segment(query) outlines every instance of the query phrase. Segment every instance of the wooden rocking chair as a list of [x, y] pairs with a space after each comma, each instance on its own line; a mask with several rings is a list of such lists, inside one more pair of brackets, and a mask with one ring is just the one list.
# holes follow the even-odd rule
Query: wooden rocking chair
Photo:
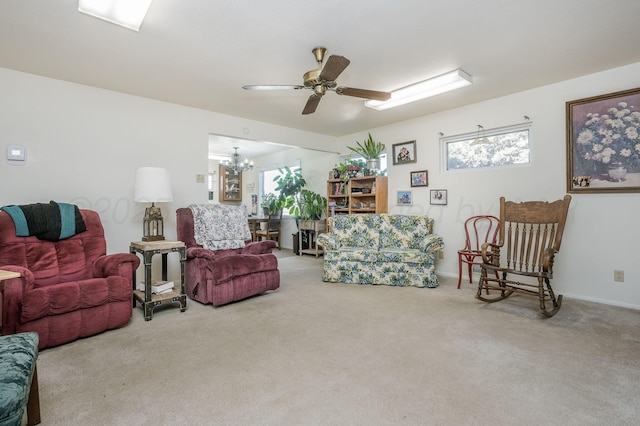
[[[552, 202], [533, 201], [518, 203], [506, 201], [504, 197], [500, 197], [500, 227], [498, 243], [485, 243], [482, 247], [481, 275], [476, 298], [486, 302], [495, 302], [507, 298], [514, 292], [538, 296], [542, 314], [548, 317], [555, 315], [561, 307], [562, 295], [556, 297], [550, 284], [553, 274], [554, 255], [559, 251], [571, 197], [567, 194], [563, 199]], [[508, 274], [533, 278], [528, 282], [508, 278]], [[549, 300], [552, 306], [548, 309], [546, 304]], [[487, 291], [486, 296], [481, 295], [483, 290]], [[497, 294], [489, 290], [498, 290]]]

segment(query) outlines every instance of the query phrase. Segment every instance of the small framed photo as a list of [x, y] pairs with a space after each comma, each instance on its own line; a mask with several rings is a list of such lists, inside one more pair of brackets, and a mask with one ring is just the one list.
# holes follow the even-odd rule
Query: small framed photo
[[430, 193], [430, 204], [435, 205], [446, 205], [447, 203], [447, 190], [437, 189], [435, 190], [431, 190]]
[[412, 191], [397, 191], [397, 205], [402, 206], [408, 205], [412, 205], [412, 201], [413, 199], [412, 195]]
[[428, 171], [424, 170], [425, 171], [415, 171], [411, 172], [410, 176], [411, 180], [411, 187], [424, 187], [428, 186]]
[[409, 163], [413, 163], [417, 162], [416, 151], [416, 140], [407, 142], [395, 144], [392, 145], [393, 165], [396, 165]]

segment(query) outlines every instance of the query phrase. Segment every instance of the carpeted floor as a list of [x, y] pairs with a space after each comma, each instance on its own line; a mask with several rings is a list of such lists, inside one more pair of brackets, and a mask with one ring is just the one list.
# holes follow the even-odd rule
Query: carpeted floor
[[320, 279], [322, 258], [289, 256], [284, 251], [279, 253], [282, 276], [280, 290], [216, 309], [189, 300], [187, 312], [180, 313], [178, 307], [157, 308], [152, 321], [146, 323], [138, 307], [127, 327], [40, 352], [38, 367], [43, 425], [535, 425], [631, 425], [640, 422], [640, 312], [566, 298], [558, 315], [546, 320], [537, 313], [537, 299], [520, 295], [492, 305], [476, 301], [474, 285], [456, 290], [456, 279], [444, 277], [439, 288], [427, 289], [323, 283]]

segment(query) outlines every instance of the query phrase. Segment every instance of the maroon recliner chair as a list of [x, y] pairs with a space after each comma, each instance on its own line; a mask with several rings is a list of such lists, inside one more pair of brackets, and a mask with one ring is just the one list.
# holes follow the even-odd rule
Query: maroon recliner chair
[[103, 227], [98, 213], [90, 210], [79, 210], [87, 229], [68, 238], [56, 241], [43, 241], [34, 236], [19, 237], [12, 219], [5, 211], [0, 211], [0, 269], [18, 272], [20, 277], [0, 282], [0, 301], [2, 305], [2, 335], [33, 331], [39, 334], [39, 349], [63, 344], [125, 325], [130, 320], [132, 313], [132, 273], [138, 266], [140, 262], [137, 256], [131, 253], [107, 254]]
[[[177, 218], [177, 238], [186, 244], [185, 281], [185, 288], [188, 297], [199, 302], [216, 306], [222, 305], [279, 288], [280, 282], [280, 275], [276, 256], [271, 252], [276, 246], [275, 241], [252, 242], [248, 240], [244, 242], [244, 247], [212, 250], [205, 248], [196, 242], [193, 211], [189, 208], [180, 208], [176, 210]], [[226, 220], [222, 219], [229, 231], [233, 219]], [[224, 206], [219, 209], [233, 209], [233, 206]], [[247, 216], [243, 209], [241, 209], [245, 222]], [[215, 227], [214, 223], [208, 223], [206, 227]]]

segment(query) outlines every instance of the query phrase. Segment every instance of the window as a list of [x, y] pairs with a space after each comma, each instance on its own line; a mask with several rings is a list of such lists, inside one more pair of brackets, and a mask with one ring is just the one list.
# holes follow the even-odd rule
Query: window
[[208, 199], [213, 201], [214, 197], [215, 185], [215, 175], [214, 173], [210, 173], [209, 172], [207, 181], [208, 189]]
[[445, 170], [455, 170], [529, 164], [531, 162], [530, 133], [531, 122], [521, 125], [510, 126], [477, 132], [441, 138]]
[[[277, 184], [274, 182], [274, 178], [279, 175], [280, 175], [280, 171], [277, 169], [271, 169], [271, 170], [260, 171], [260, 194], [261, 194], [259, 202], [260, 203], [262, 202], [262, 198], [264, 194], [273, 193], [279, 196], [279, 191], [276, 191]], [[292, 165], [288, 167], [292, 170], [300, 169], [300, 165]], [[283, 211], [283, 215], [289, 214], [288, 209]]]

